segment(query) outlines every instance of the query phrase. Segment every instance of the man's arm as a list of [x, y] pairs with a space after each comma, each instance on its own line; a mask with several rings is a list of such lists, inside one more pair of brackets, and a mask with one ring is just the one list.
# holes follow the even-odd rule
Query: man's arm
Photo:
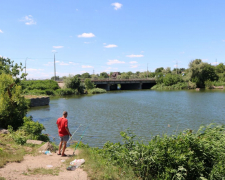
[[65, 127], [66, 131], [70, 134], [68, 135], [71, 136], [71, 134], [68, 127]]

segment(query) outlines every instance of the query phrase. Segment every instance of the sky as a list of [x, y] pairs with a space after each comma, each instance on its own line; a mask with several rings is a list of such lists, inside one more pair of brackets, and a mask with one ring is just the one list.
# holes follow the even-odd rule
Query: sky
[[0, 56], [9, 58], [16, 63], [26, 64], [27, 79], [46, 79], [54, 76], [54, 54], [56, 65], [56, 75], [61, 77], [64, 76], [80, 74], [87, 72], [91, 74], [98, 74], [102, 72], [124, 72], [149, 71], [154, 72], [156, 68], [162, 67], [181, 68], [187, 68], [191, 60], [197, 59], [201, 59], [205, 62], [215, 65], [219, 63], [225, 63], [225, 0], [190, 0], [186, 1], [172, 0], [87, 0], [2, 0], [0, 14]]

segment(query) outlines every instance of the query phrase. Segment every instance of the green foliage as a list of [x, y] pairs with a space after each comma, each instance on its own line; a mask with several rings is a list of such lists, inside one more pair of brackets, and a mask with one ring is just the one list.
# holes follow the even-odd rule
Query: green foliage
[[19, 144], [23, 144], [27, 142], [25, 141], [28, 139], [36, 140], [49, 141], [49, 140], [48, 136], [41, 133], [45, 128], [44, 127], [41, 123], [37, 122], [34, 122], [32, 119], [32, 117], [24, 117], [24, 122], [22, 126], [16, 131], [13, 131], [12, 125], [11, 127], [9, 124], [8, 129], [9, 131], [11, 136], [14, 140], [16, 142]]
[[57, 94], [55, 95], [61, 95], [59, 96], [67, 95], [78, 94], [78, 91], [73, 89], [67, 88], [65, 89], [57, 89], [55, 93]]
[[131, 166], [136, 176], [145, 179], [184, 179], [188, 180], [197, 179], [222, 179], [225, 175], [225, 169], [223, 168], [225, 161], [225, 129], [222, 125], [211, 125], [205, 126], [201, 126], [197, 133], [193, 133], [191, 130], [187, 130], [177, 135], [168, 136], [166, 135], [153, 137], [151, 141], [147, 144], [141, 143], [143, 142], [134, 141], [135, 136], [130, 131], [126, 132], [121, 132], [121, 136], [123, 137], [123, 144], [107, 142], [102, 149], [97, 149], [96, 151], [109, 162], [114, 165], [122, 167], [125, 165]]
[[84, 82], [85, 86], [85, 89], [88, 90], [95, 88], [95, 86], [93, 82], [91, 82], [91, 81], [88, 77], [87, 80], [86, 78]]
[[211, 88], [215, 85], [214, 84], [212, 81], [208, 80], [206, 81], [205, 81], [204, 85], [205, 83], [205, 88], [209, 89], [213, 89]]
[[190, 62], [189, 65], [189, 73], [190, 79], [191, 81], [196, 83], [197, 87], [205, 87], [205, 81], [209, 80], [210, 81], [217, 81], [219, 78], [215, 71], [215, 68], [209, 64], [207, 63], [203, 63], [201, 59], [197, 59], [195, 60]]
[[81, 76], [82, 79], [89, 78], [91, 78], [91, 75], [90, 74], [86, 72], [87, 73], [83, 73]]
[[155, 71], [155, 74], [161, 73], [162, 72], [164, 68], [163, 67], [159, 67], [161, 68], [157, 68]]
[[190, 85], [189, 87], [187, 82], [179, 82], [170, 86], [166, 86], [166, 85], [162, 83], [163, 84], [157, 84], [150, 89], [157, 90], [177, 90], [190, 89]]
[[177, 82], [182, 82], [183, 81], [180, 75], [168, 73], [168, 74], [165, 75], [163, 79], [163, 83], [167, 86], [169, 86], [179, 83]]
[[222, 63], [219, 64], [215, 67], [216, 73], [224, 73], [225, 71], [225, 65]]
[[109, 77], [107, 73], [106, 72], [102, 72], [101, 74], [100, 72], [100, 78], [108, 78]]
[[58, 83], [52, 80], [23, 80], [25, 81], [21, 81], [21, 85], [24, 91], [26, 92], [32, 90], [52, 90], [50, 91], [54, 90], [59, 89]]
[[79, 78], [75, 76], [70, 75], [68, 76], [70, 77], [64, 78], [63, 82], [65, 83], [65, 87], [68, 88], [75, 89], [79, 89], [80, 85], [80, 79]]
[[88, 94], [93, 94], [104, 93], [108, 92], [104, 89], [98, 88], [95, 88], [88, 90]]
[[[13, 60], [12, 62], [9, 58], [0, 57], [0, 75], [3, 74], [8, 74], [14, 77], [15, 82], [17, 82], [22, 79], [25, 79], [27, 74], [23, 73], [22, 74], [23, 69], [22, 64], [21, 62], [19, 66], [17, 63], [15, 65]], [[18, 79], [19, 74], [20, 76]]]
[[7, 128], [9, 124], [10, 125], [15, 129], [16, 129], [23, 124], [23, 118], [25, 115], [27, 111], [27, 107], [28, 105], [25, 99], [21, 96], [22, 90], [21, 86], [15, 85], [14, 80], [11, 75], [7, 74], [1, 74], [0, 77], [0, 127], [5, 128]]

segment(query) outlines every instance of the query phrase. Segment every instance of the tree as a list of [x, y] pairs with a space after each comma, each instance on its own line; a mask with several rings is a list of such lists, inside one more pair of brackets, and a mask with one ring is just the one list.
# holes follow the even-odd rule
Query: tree
[[85, 79], [84, 83], [85, 85], [86, 90], [92, 89], [96, 87], [95, 86], [93, 82], [92, 83], [90, 79]]
[[182, 82], [183, 81], [180, 75], [168, 73], [169, 74], [166, 74], [163, 78], [163, 82], [166, 86], [170, 86], [179, 83], [177, 82]]
[[14, 61], [12, 61], [8, 58], [0, 57], [0, 74], [7, 74], [11, 75], [14, 79], [16, 83], [20, 81], [21, 80], [26, 78], [27, 74], [21, 72], [23, 71], [22, 63], [21, 62], [19, 66], [16, 62], [14, 65]]
[[189, 68], [187, 77], [189, 77], [192, 82], [196, 83], [197, 87], [205, 87], [205, 81], [209, 80], [210, 81], [217, 81], [219, 77], [218, 76], [215, 72], [215, 68], [209, 64], [207, 63], [203, 63], [201, 59], [197, 59], [192, 61], [189, 63]]
[[9, 73], [8, 74], [2, 73], [0, 76], [0, 127], [5, 128], [7, 128], [9, 124], [10, 125], [12, 126], [14, 130], [19, 129], [17, 128], [23, 124], [23, 119], [26, 114], [27, 110], [27, 103], [25, 99], [21, 96], [22, 90], [21, 86], [17, 85], [14, 81], [13, 77], [11, 76], [9, 71]]
[[224, 73], [225, 71], [225, 65], [222, 63], [221, 63], [215, 67], [217, 73]]
[[79, 78], [75, 76], [69, 75], [69, 77], [68, 77], [63, 80], [65, 84], [66, 88], [77, 89], [79, 90], [80, 86], [80, 79]]
[[155, 74], [161, 73], [164, 68], [163, 67], [159, 67], [161, 68], [157, 68], [155, 71]]
[[100, 78], [108, 78], [109, 77], [107, 73], [106, 72], [102, 72], [101, 74], [100, 72]]
[[86, 72], [87, 73], [83, 73], [81, 76], [81, 78], [85, 78], [83, 79], [87, 78], [91, 78], [91, 75], [90, 74]]

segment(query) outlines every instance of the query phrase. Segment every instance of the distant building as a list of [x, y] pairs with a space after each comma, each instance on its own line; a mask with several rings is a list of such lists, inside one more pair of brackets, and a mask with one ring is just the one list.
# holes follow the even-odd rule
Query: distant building
[[111, 78], [116, 79], [117, 79], [117, 76], [120, 75], [120, 72], [113, 72], [111, 76]]

